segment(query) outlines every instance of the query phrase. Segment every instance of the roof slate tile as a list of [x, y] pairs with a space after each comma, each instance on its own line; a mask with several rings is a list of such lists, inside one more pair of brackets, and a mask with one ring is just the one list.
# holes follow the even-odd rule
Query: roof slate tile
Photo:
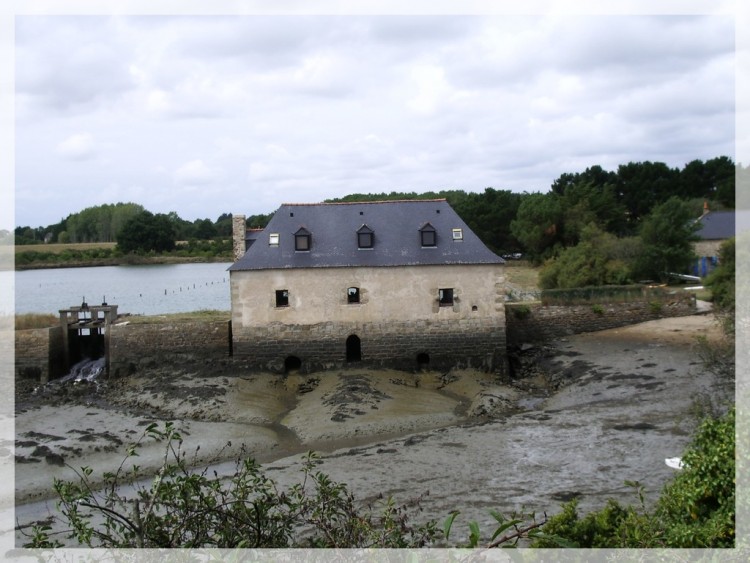
[[[460, 218], [445, 200], [408, 200], [403, 201], [303, 204], [283, 204], [269, 222], [264, 232], [258, 235], [243, 257], [229, 267], [230, 271], [274, 269], [344, 267], [380, 267], [418, 265], [464, 264], [501, 264], [505, 261], [488, 249]], [[303, 226], [311, 233], [311, 250], [304, 252], [295, 251], [294, 234]], [[373, 230], [375, 243], [372, 249], [358, 249], [357, 232], [364, 224]], [[437, 235], [437, 247], [421, 247], [420, 228], [428, 223], [435, 228]], [[268, 245], [268, 233], [279, 233], [279, 246]], [[456, 227], [463, 230], [463, 240], [453, 240], [452, 232]]]

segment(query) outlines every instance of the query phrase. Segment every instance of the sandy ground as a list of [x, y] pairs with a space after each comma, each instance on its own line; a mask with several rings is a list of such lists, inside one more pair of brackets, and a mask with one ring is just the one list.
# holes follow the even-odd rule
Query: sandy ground
[[[49, 508], [53, 478], [74, 479], [74, 468], [91, 467], [97, 476], [121, 463], [126, 446], [137, 440], [149, 423], [174, 420], [184, 438], [183, 447], [198, 465], [235, 458], [245, 451], [263, 463], [280, 479], [294, 479], [302, 453], [312, 449], [322, 453], [323, 467], [334, 478], [348, 483], [359, 496], [432, 492], [431, 515], [446, 515], [461, 498], [478, 514], [504, 499], [508, 509], [588, 494], [589, 503], [601, 499], [601, 495], [644, 473], [643, 481], [657, 488], [671, 475], [662, 458], [679, 455], [695, 423], [687, 414], [699, 393], [713, 393], [712, 381], [700, 368], [693, 349], [698, 336], [717, 338], [720, 332], [711, 315], [697, 315], [566, 338], [543, 350], [534, 347], [523, 379], [503, 382], [477, 371], [411, 373], [354, 369], [307, 375], [236, 374], [223, 365], [212, 371], [181, 366], [98, 384], [78, 384], [18, 401], [15, 425], [15, 512], [22, 526], [40, 518], [41, 507]], [[157, 469], [163, 454], [163, 444], [146, 440], [137, 461], [141, 467]], [[642, 471], [642, 463], [655, 466], [653, 471]]]

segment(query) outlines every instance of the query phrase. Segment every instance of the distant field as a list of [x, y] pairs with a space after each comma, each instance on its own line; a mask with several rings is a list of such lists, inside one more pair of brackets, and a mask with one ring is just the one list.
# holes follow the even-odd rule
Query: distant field
[[59, 243], [42, 244], [36, 245], [15, 245], [15, 253], [25, 252], [29, 251], [44, 252], [59, 254], [66, 250], [85, 250], [102, 248], [105, 249], [112, 249], [116, 246], [115, 242], [105, 243], [107, 242], [98, 242], [94, 243], [67, 243], [63, 244]]
[[538, 289], [538, 276], [540, 268], [531, 266], [527, 261], [514, 261], [508, 260], [505, 266], [505, 277], [508, 282], [524, 289], [531, 290]]

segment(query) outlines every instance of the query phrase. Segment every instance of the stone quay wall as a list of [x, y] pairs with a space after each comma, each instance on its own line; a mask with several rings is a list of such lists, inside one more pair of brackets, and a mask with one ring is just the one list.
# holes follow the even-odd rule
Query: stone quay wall
[[[330, 369], [344, 365], [347, 360], [347, 339], [354, 334], [359, 340], [359, 351], [363, 365], [401, 369], [411, 371], [423, 364], [435, 369], [472, 367], [504, 373], [507, 368], [507, 348], [526, 343], [547, 341], [574, 334], [610, 329], [665, 317], [679, 317], [696, 313], [695, 296], [682, 292], [634, 302], [544, 306], [539, 303], [505, 304], [505, 315], [501, 311], [493, 322], [492, 317], [446, 320], [434, 324], [424, 320], [375, 323], [339, 323], [327, 322], [308, 325], [270, 324], [233, 334], [230, 321], [172, 321], [110, 325], [110, 375], [121, 376], [144, 368], [167, 365], [171, 362], [211, 361], [225, 359], [234, 354], [243, 366], [260, 370], [285, 371], [289, 357], [297, 358], [303, 371]], [[41, 383], [65, 375], [62, 327], [15, 331], [15, 375], [17, 383]]]
[[62, 331], [61, 327], [20, 330], [15, 330], [15, 377], [17, 382], [45, 383], [52, 379], [65, 375]]
[[697, 314], [695, 295], [687, 292], [677, 292], [656, 297], [652, 296], [647, 299], [629, 302], [615, 303], [591, 303], [575, 305], [543, 305], [539, 303], [506, 304], [507, 337], [509, 346], [525, 343], [549, 341], [558, 338], [575, 334], [611, 329], [666, 317], [677, 317]]
[[110, 375], [117, 376], [126, 375], [142, 368], [167, 365], [171, 362], [185, 362], [227, 358], [230, 354], [230, 321], [169, 321], [161, 322], [157, 320], [152, 323], [123, 323], [110, 326]]
[[432, 322], [424, 320], [372, 323], [337, 323], [329, 322], [306, 325], [275, 323], [260, 327], [250, 327], [234, 333], [234, 354], [247, 359], [253, 368], [278, 372], [285, 370], [287, 361], [291, 358], [299, 360], [299, 370], [306, 372], [337, 368], [346, 364], [348, 354], [355, 354], [365, 366], [412, 370], [422, 366], [437, 369], [449, 369], [453, 367], [470, 367], [503, 372], [505, 364], [505, 326], [487, 318], [447, 320]]

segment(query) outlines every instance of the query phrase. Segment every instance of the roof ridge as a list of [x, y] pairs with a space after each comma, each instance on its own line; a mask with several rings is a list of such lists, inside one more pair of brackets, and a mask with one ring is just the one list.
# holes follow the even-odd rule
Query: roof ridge
[[329, 202], [307, 203], [282, 203], [281, 206], [297, 206], [301, 207], [306, 206], [345, 205], [375, 204], [388, 203], [414, 203], [447, 202], [447, 198], [434, 198], [430, 199], [410, 199], [388, 200], [364, 201], [340, 202]]

